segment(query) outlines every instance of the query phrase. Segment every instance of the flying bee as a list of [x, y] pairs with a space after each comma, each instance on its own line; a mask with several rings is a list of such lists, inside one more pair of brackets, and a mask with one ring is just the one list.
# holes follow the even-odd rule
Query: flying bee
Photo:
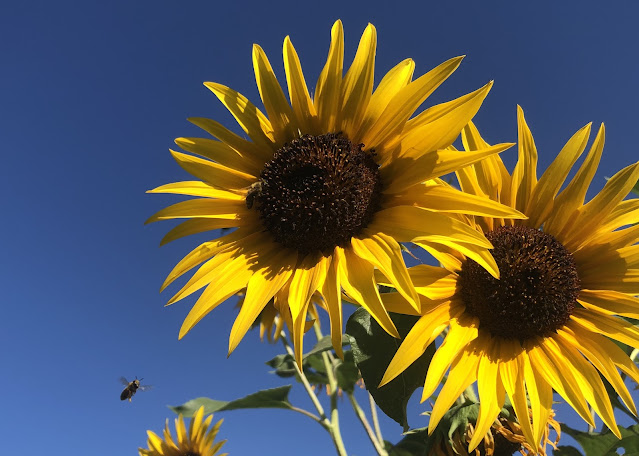
[[120, 382], [126, 386], [122, 392], [120, 396], [120, 400], [124, 400], [128, 399], [130, 403], [133, 397], [139, 388], [140, 391], [147, 391], [153, 387], [150, 385], [140, 385], [140, 381], [144, 378], [134, 380], [130, 382], [124, 377], [120, 377]]
[[246, 197], [246, 205], [248, 209], [252, 208], [256, 197], [261, 196], [263, 181], [259, 180], [250, 185]]

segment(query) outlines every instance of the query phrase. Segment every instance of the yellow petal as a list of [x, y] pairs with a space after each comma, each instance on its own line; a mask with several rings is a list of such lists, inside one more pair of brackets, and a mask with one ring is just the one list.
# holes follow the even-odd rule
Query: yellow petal
[[177, 152], [170, 150], [171, 154], [176, 161], [184, 170], [193, 175], [206, 182], [212, 186], [226, 190], [231, 189], [239, 189], [250, 185], [258, 179], [254, 176], [250, 175], [205, 159], [201, 159], [197, 157]]
[[204, 85], [216, 95], [220, 101], [224, 104], [234, 117], [242, 128], [256, 145], [267, 150], [273, 148], [274, 139], [273, 132], [273, 128], [268, 118], [245, 97], [239, 93], [221, 84], [210, 82], [205, 82]]
[[578, 325], [573, 322], [569, 322], [566, 326], [574, 333], [579, 341], [583, 341], [583, 345], [596, 356], [601, 359], [610, 359], [615, 365], [618, 368], [632, 379], [635, 383], [639, 383], [639, 368], [621, 348], [615, 343], [609, 339], [584, 328]]
[[331, 31], [331, 42], [326, 63], [320, 75], [316, 86], [314, 103], [318, 114], [321, 130], [330, 132], [336, 130], [339, 124], [341, 107], [340, 102], [343, 65], [343, 51], [344, 47], [343, 30], [342, 22], [338, 19], [334, 24]]
[[405, 264], [399, 244], [391, 237], [383, 233], [374, 233], [364, 230], [362, 234], [363, 239], [352, 238], [351, 243], [354, 252], [361, 258], [369, 262], [379, 269], [389, 280], [399, 293], [407, 299], [415, 309], [419, 311], [420, 307], [420, 303], [418, 295], [412, 283]]
[[179, 224], [167, 232], [160, 242], [160, 246], [164, 245], [177, 239], [194, 234], [222, 228], [247, 227], [253, 228], [258, 221], [254, 214], [243, 214], [233, 220], [225, 219], [212, 219], [208, 218], [204, 219], [197, 218], [184, 221]]
[[341, 295], [341, 288], [340, 279], [338, 271], [338, 257], [333, 253], [331, 261], [326, 273], [326, 278], [322, 286], [321, 293], [325, 301], [330, 320], [331, 336], [333, 347], [339, 357], [343, 359], [342, 338], [342, 331], [343, 321]]
[[424, 353], [429, 345], [435, 340], [448, 325], [450, 317], [450, 305], [442, 305], [429, 312], [424, 314], [415, 324], [402, 342], [390, 363], [383, 376], [378, 387], [380, 387], [391, 381], [399, 375]]
[[224, 268], [220, 268], [220, 272], [210, 283], [194, 305], [182, 324], [179, 335], [180, 340], [188, 332], [207, 314], [224, 301], [246, 287], [248, 282], [255, 270], [260, 268], [259, 260], [261, 251], [270, 244], [259, 245], [260, 237], [256, 236], [244, 244], [242, 249], [234, 257], [227, 261]]
[[524, 356], [524, 373], [526, 381], [526, 385], [531, 405], [534, 443], [539, 444], [547, 427], [549, 419], [552, 413], [553, 397], [553, 393], [552, 388], [539, 371], [533, 368], [532, 363], [529, 357]]
[[237, 218], [240, 218], [241, 214], [246, 215], [248, 209], [243, 201], [235, 201], [216, 199], [202, 198], [204, 199], [194, 199], [181, 202], [162, 209], [145, 221], [145, 224], [152, 223], [160, 220], [164, 220], [188, 218], [213, 219], [233, 220]]
[[631, 323], [623, 319], [605, 315], [586, 309], [575, 309], [570, 319], [583, 328], [595, 333], [604, 335], [610, 338], [632, 347], [639, 347], [639, 328]]
[[354, 60], [343, 81], [341, 97], [342, 102], [341, 111], [341, 130], [348, 138], [355, 139], [354, 135], [360, 122], [367, 108], [371, 96], [374, 79], [374, 69], [376, 45], [376, 28], [370, 23], [366, 28], [361, 38]]
[[620, 315], [636, 319], [639, 319], [639, 298], [623, 293], [607, 290], [580, 290], [578, 302], [586, 308], [591, 310], [609, 315]]
[[[594, 421], [586, 402], [587, 398], [584, 393], [581, 378], [579, 374], [575, 377], [576, 370], [569, 365], [569, 361], [551, 337], [547, 337], [539, 347], [544, 357], [539, 356], [535, 361], [540, 370], [544, 370], [546, 379], [553, 387], [586, 422], [594, 426]], [[553, 366], [549, 367], [548, 363]]]
[[639, 218], [639, 199], [633, 199], [620, 202], [609, 214], [598, 228], [598, 232], [608, 232], [613, 231], [623, 226], [635, 223]]
[[471, 243], [486, 248], [492, 248], [491, 244], [481, 233], [458, 220], [446, 215], [412, 206], [397, 206], [379, 211], [368, 228], [367, 232], [377, 232], [392, 236], [398, 242], [432, 241], [441, 242], [449, 240], [466, 243]]
[[298, 126], [295, 121], [293, 113], [283, 93], [265, 53], [259, 45], [253, 44], [253, 62], [255, 77], [259, 91], [261, 97], [269, 119], [274, 131], [275, 143], [280, 145], [294, 138], [298, 130]]
[[525, 215], [518, 211], [486, 197], [469, 194], [448, 186], [440, 185], [429, 185], [417, 184], [388, 199], [391, 205], [415, 205], [429, 210], [447, 212], [460, 213], [487, 217], [525, 219]]
[[[395, 135], [402, 130], [405, 123], [426, 98], [454, 72], [460, 64], [463, 57], [456, 57], [445, 62], [399, 90], [392, 98], [377, 121], [365, 133], [362, 140], [368, 147], [374, 147], [385, 142], [391, 135]], [[377, 100], [371, 99], [371, 104]]]
[[361, 306], [365, 308], [384, 330], [394, 337], [399, 338], [399, 334], [394, 324], [390, 318], [380, 299], [378, 288], [374, 280], [374, 268], [372, 264], [367, 261], [360, 258], [349, 248], [345, 249], [340, 248], [336, 248], [335, 252], [339, 258], [338, 263], [338, 268], [341, 284], [343, 289], [351, 299]]
[[588, 337], [582, 338], [577, 338], [577, 335], [569, 328], [566, 327], [557, 331], [558, 337], [564, 341], [564, 344], [568, 344], [574, 347], [578, 347], [580, 352], [587, 358], [608, 381], [613, 387], [627, 407], [633, 414], [637, 415], [636, 407], [630, 394], [617, 370], [615, 365], [608, 355], [601, 356], [600, 349], [591, 350], [592, 344]]
[[147, 191], [147, 193], [154, 193], [177, 194], [200, 197], [203, 197], [241, 201], [245, 198], [242, 195], [213, 187], [201, 181], [182, 181], [163, 185]]
[[265, 250], [260, 259], [262, 263], [268, 266], [258, 270], [249, 279], [245, 298], [230, 333], [228, 354], [230, 355], [234, 350], [268, 303], [290, 278], [297, 259], [297, 254], [289, 249], [284, 249], [274, 243], [272, 250]]
[[379, 168], [384, 182], [388, 182], [383, 190], [385, 194], [397, 193], [418, 183], [439, 177], [476, 162], [494, 154], [499, 153], [511, 147], [511, 143], [495, 145], [485, 149], [468, 152], [461, 152], [443, 149], [435, 151], [429, 151], [425, 149], [415, 149], [402, 157], [394, 159], [388, 166]]
[[427, 152], [443, 149], [451, 145], [458, 136], [463, 128], [476, 114], [492, 86], [492, 81], [483, 87], [473, 92], [473, 96], [466, 99], [464, 103], [419, 128], [415, 128], [407, 131], [402, 139], [402, 156], [409, 157], [415, 157], [415, 155], [421, 155]]
[[622, 169], [609, 180], [601, 191], [589, 202], [578, 210], [578, 218], [574, 224], [574, 229], [572, 230], [563, 237], [562, 242], [568, 249], [576, 249], [589, 241], [589, 233], [595, 231], [597, 226], [602, 223], [611, 212], [628, 194], [639, 179], [639, 162]]
[[317, 114], [309, 93], [298, 56], [288, 35], [284, 41], [283, 51], [284, 63], [289, 94], [293, 111], [301, 130], [310, 134], [315, 134], [319, 131], [315, 126]]
[[494, 353], [494, 344], [486, 340], [487, 347], [486, 351], [480, 359], [477, 374], [477, 384], [480, 402], [480, 408], [473, 436], [469, 443], [468, 450], [472, 452], [481, 442], [487, 434], [498, 415], [505, 401], [505, 390], [500, 377], [498, 374], [499, 369], [498, 358], [498, 353]]
[[160, 291], [163, 290], [178, 277], [179, 277], [194, 267], [208, 260], [220, 252], [231, 247], [237, 241], [251, 235], [244, 230], [239, 229], [229, 234], [212, 241], [206, 242], [195, 248], [178, 263], [169, 274], [162, 286]]
[[537, 152], [534, 140], [531, 132], [526, 122], [522, 108], [517, 105], [518, 139], [518, 160], [516, 165], [512, 174], [511, 187], [511, 196], [514, 207], [522, 212], [526, 210], [530, 196], [537, 182], [537, 177], [536, 173], [537, 165]]
[[175, 138], [175, 144], [188, 152], [202, 156], [226, 167], [246, 173], [255, 176], [259, 175], [261, 168], [256, 164], [246, 159], [231, 147], [220, 141], [205, 138], [187, 137]]
[[243, 138], [232, 132], [218, 122], [211, 119], [198, 117], [186, 118], [190, 122], [207, 132], [227, 145], [237, 152], [241, 157], [251, 163], [257, 169], [261, 169], [266, 161], [271, 159], [274, 152], [269, 142], [269, 147], [265, 148]]
[[369, 133], [374, 124], [380, 117], [394, 96], [411, 81], [415, 65], [413, 59], [405, 59], [386, 73], [375, 90], [372, 95], [367, 109], [356, 133], [355, 137], [362, 138], [361, 141], [365, 144], [367, 149], [375, 148], [378, 143], [372, 143], [369, 138]]
[[446, 371], [451, 364], [452, 360], [456, 359], [461, 350], [469, 350], [468, 345], [477, 338], [478, 334], [476, 325], [466, 325], [462, 326], [457, 319], [452, 319], [450, 325], [450, 329], [443, 343], [437, 350], [431, 361], [426, 377], [421, 401], [424, 401], [433, 394], [440, 383]]
[[459, 397], [463, 391], [477, 379], [477, 371], [480, 358], [479, 354], [475, 350], [475, 344], [471, 342], [470, 346], [463, 350], [460, 355], [454, 360], [448, 377], [437, 398], [430, 416], [428, 430], [429, 436], [433, 432], [446, 412]]
[[[605, 139], [605, 131], [603, 123], [598, 132], [587, 156], [576, 175], [555, 200], [554, 205], [561, 209], [550, 213], [548, 219], [544, 224], [544, 230], [550, 233], [558, 233], [562, 231], [565, 226], [572, 223], [571, 217], [574, 211], [583, 205], [587, 190], [595, 174], [602, 155]], [[551, 172], [549, 168], [546, 172]]]
[[590, 134], [591, 124], [587, 124], [575, 133], [566, 144], [535, 185], [528, 200], [525, 212], [529, 217], [527, 224], [528, 226], [537, 228], [541, 226], [553, 209], [553, 201], [568, 175], [573, 165], [585, 149]]
[[326, 273], [330, 259], [326, 257], [322, 256], [317, 257], [313, 255], [308, 255], [295, 269], [290, 285], [288, 297], [288, 303], [291, 313], [293, 324], [293, 329], [299, 333], [294, 334], [294, 341], [295, 357], [301, 369], [302, 356], [303, 352], [302, 339], [304, 332], [304, 325], [306, 321], [307, 308], [311, 298], [316, 291], [321, 288], [326, 278]]
[[601, 417], [604, 422], [619, 439], [621, 435], [617, 427], [615, 420], [611, 402], [599, 374], [591, 364], [587, 362], [572, 344], [564, 343], [559, 335], [555, 338], [548, 338], [546, 342], [547, 346], [554, 344], [553, 351], [557, 359], [564, 358], [563, 369], [571, 371], [579, 386], [580, 390], [597, 414]]
[[[472, 165], [479, 186], [482, 190], [482, 193], [494, 200], [510, 206], [511, 205], [510, 194], [510, 185], [511, 177], [499, 155], [493, 155]], [[475, 125], [471, 122], [466, 125], [462, 131], [462, 142], [466, 151], [478, 150], [486, 148], [490, 146], [481, 136]]]
[[527, 440], [535, 449], [537, 445], [528, 412], [528, 406], [525, 388], [525, 359], [526, 355], [517, 341], [501, 341], [500, 346], [501, 359], [504, 360], [499, 366], [500, 377], [506, 392], [507, 392], [516, 415], [521, 426], [522, 432]]

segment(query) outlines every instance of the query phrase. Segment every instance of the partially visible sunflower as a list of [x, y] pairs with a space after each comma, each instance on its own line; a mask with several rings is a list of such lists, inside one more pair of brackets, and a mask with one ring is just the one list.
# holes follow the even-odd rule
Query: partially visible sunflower
[[[639, 177], [639, 163], [627, 167], [613, 176], [598, 195], [584, 205], [585, 195], [599, 163], [604, 143], [604, 129], [602, 125], [585, 160], [567, 186], [559, 192], [575, 162], [585, 149], [590, 132], [590, 124], [579, 130], [567, 143], [543, 175], [537, 180], [537, 151], [522, 110], [518, 107], [519, 157], [512, 176], [496, 156], [456, 172], [463, 190], [479, 196], [487, 196], [522, 211], [529, 219], [516, 221], [485, 217], [473, 217], [468, 220], [494, 244], [493, 255], [501, 272], [501, 279], [495, 279], [473, 260], [451, 251], [437, 256], [443, 267], [421, 265], [410, 269], [410, 275], [422, 299], [421, 318], [408, 335], [388, 367], [381, 383], [386, 384], [410, 365], [448, 327], [448, 333], [432, 359], [426, 377], [422, 400], [432, 395], [450, 367], [450, 372], [434, 405], [429, 426], [431, 431], [464, 389], [477, 381], [481, 407], [475, 434], [470, 443], [471, 451], [478, 445], [509, 396], [528, 442], [533, 448], [540, 442], [551, 411], [554, 390], [590, 424], [595, 425], [588, 403], [614, 433], [619, 436], [611, 402], [600, 375], [606, 378], [632, 413], [636, 414], [635, 406], [617, 368], [639, 383], [639, 369], [614, 341], [639, 348], [639, 329], [622, 317], [639, 318], [639, 225], [628, 226], [639, 218], [639, 199], [624, 200]], [[486, 143], [470, 123], [462, 135], [465, 148], [485, 147]], [[395, 294], [384, 295], [387, 308], [392, 311], [415, 313], [402, 297]], [[532, 424], [528, 420], [528, 397], [532, 411]]]
[[[469, 449], [469, 444], [473, 439], [476, 433], [475, 422], [469, 421], [453, 430], [449, 426], [439, 427], [437, 433], [431, 436], [436, 442], [429, 451], [428, 456], [511, 456], [516, 453], [526, 456], [547, 456], [546, 448], [549, 445], [556, 449], [561, 436], [561, 429], [559, 424], [554, 418], [552, 411], [545, 426], [539, 447], [532, 448], [524, 436], [520, 425], [510, 417], [500, 414], [480, 441], [479, 445], [473, 449]], [[550, 431], [552, 427], [556, 435], [554, 442], [550, 438]], [[446, 415], [455, 411], [453, 407]]]
[[200, 407], [191, 420], [188, 432], [188, 434], [185, 425], [183, 417], [181, 413], [175, 421], [176, 440], [172, 438], [167, 419], [164, 431], [164, 439], [151, 431], [147, 431], [148, 437], [148, 449], [139, 448], [139, 456], [226, 456], [227, 453], [222, 454], [218, 453], [226, 441], [215, 443], [214, 440], [223, 420], [218, 421], [213, 427], [210, 427], [214, 415], [209, 415], [203, 422], [204, 411], [204, 407]]
[[408, 58], [389, 70], [373, 93], [376, 31], [370, 23], [363, 33], [353, 63], [343, 76], [343, 31], [341, 21], [334, 23], [328, 57], [311, 99], [296, 51], [287, 36], [283, 45], [284, 62], [290, 105], [263, 50], [253, 45], [253, 67], [266, 115], [236, 91], [217, 83], [204, 83], [229, 110], [251, 140], [243, 139], [209, 118], [188, 119], [219, 140], [180, 137], [175, 142], [192, 155], [171, 151], [177, 163], [199, 180], [173, 183], [156, 188], [151, 193], [173, 193], [198, 197], [160, 210], [146, 222], [188, 218], [165, 235], [163, 243], [191, 234], [222, 228], [237, 228], [234, 232], [200, 245], [179, 262], [163, 284], [163, 289], [184, 273], [201, 264], [188, 283], [169, 300], [169, 305], [205, 287], [180, 329], [180, 339], [208, 313], [238, 291], [246, 288], [246, 299], [230, 332], [229, 353], [233, 351], [267, 303], [274, 297], [288, 305], [292, 318], [294, 347], [297, 360], [301, 359], [303, 330], [311, 296], [319, 291], [327, 305], [334, 348], [341, 356], [342, 314], [340, 289], [369, 312], [390, 335], [399, 336], [380, 299], [373, 272], [377, 268], [416, 310], [420, 301], [408, 275], [399, 243], [417, 241], [435, 250], [450, 248], [464, 252], [497, 277], [497, 268], [489, 252], [491, 245], [481, 233], [444, 211], [500, 217], [522, 217], [516, 211], [495, 202], [440, 185], [425, 190], [420, 184], [507, 149], [511, 144], [492, 146], [467, 153], [447, 149], [480, 107], [492, 84], [452, 101], [436, 105], [411, 118], [420, 105], [460, 65], [461, 57], [451, 59], [413, 81], [414, 62]]

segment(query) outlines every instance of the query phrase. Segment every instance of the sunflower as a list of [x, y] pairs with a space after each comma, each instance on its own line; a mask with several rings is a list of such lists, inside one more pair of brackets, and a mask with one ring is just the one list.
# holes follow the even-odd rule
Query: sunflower
[[[477, 381], [481, 408], [470, 450], [474, 449], [490, 427], [508, 395], [529, 444], [534, 448], [541, 440], [551, 409], [554, 389], [589, 425], [595, 425], [588, 404], [619, 438], [611, 401], [600, 375], [612, 385], [630, 411], [636, 414], [635, 405], [617, 369], [639, 382], [639, 370], [615, 341], [639, 348], [639, 329], [623, 317], [639, 319], [639, 244], [639, 225], [628, 226], [638, 220], [639, 199], [624, 200], [639, 177], [639, 163], [627, 167], [613, 176], [598, 195], [585, 204], [585, 195], [599, 163], [604, 145], [604, 125], [600, 128], [585, 159], [572, 179], [559, 193], [572, 167], [585, 149], [590, 133], [590, 124], [579, 130], [566, 144], [548, 169], [537, 179], [537, 151], [522, 110], [518, 108], [519, 155], [513, 174], [508, 173], [500, 158], [492, 157], [456, 172], [462, 189], [476, 195], [484, 195], [520, 210], [529, 217], [525, 221], [475, 216], [468, 220], [494, 244], [493, 255], [501, 272], [501, 279], [492, 278], [472, 259], [453, 252], [438, 254], [442, 267], [419, 265], [408, 271], [422, 297], [421, 317], [401, 345], [380, 383], [388, 383], [421, 355], [429, 344], [447, 328], [447, 335], [431, 361], [426, 377], [422, 401], [433, 394], [450, 367], [450, 371], [433, 407], [428, 430], [433, 429], [463, 390]], [[486, 144], [472, 123], [463, 130], [462, 138], [466, 149]], [[410, 313], [414, 310], [396, 293], [384, 298], [388, 310]], [[530, 401], [532, 424], [529, 419], [527, 397]]]
[[213, 427], [210, 427], [214, 415], [209, 415], [203, 422], [204, 411], [204, 407], [200, 407], [191, 420], [188, 433], [187, 433], [183, 417], [181, 413], [175, 421], [176, 437], [177, 442], [172, 439], [167, 418], [164, 434], [164, 440], [152, 431], [147, 431], [148, 437], [148, 449], [139, 448], [139, 456], [226, 456], [226, 453], [222, 454], [218, 453], [226, 441], [222, 441], [214, 444], [215, 437], [223, 420], [218, 421]]
[[170, 151], [177, 163], [199, 180], [172, 183], [155, 189], [151, 193], [173, 193], [199, 197], [164, 208], [147, 220], [187, 219], [166, 234], [163, 243], [191, 234], [222, 228], [234, 228], [232, 232], [198, 246], [176, 265], [161, 289], [194, 267], [201, 265], [188, 282], [169, 301], [169, 305], [205, 287], [178, 332], [181, 339], [207, 314], [241, 289], [246, 289], [246, 298], [230, 332], [229, 355], [272, 297], [290, 307], [294, 347], [298, 363], [301, 358], [303, 333], [310, 297], [318, 291], [327, 305], [334, 348], [341, 355], [342, 318], [341, 289], [355, 302], [368, 310], [385, 330], [396, 337], [398, 333], [382, 303], [374, 279], [375, 268], [418, 310], [421, 303], [408, 275], [399, 243], [418, 240], [433, 249], [453, 248], [464, 252], [496, 276], [499, 272], [488, 250], [492, 246], [481, 233], [441, 210], [499, 217], [522, 217], [518, 212], [495, 202], [439, 185], [425, 190], [421, 184], [508, 148], [508, 143], [467, 152], [447, 149], [480, 107], [492, 83], [459, 98], [432, 107], [411, 118], [417, 108], [460, 64], [462, 57], [450, 59], [413, 81], [414, 62], [408, 58], [389, 70], [373, 93], [376, 29], [369, 23], [362, 36], [352, 64], [343, 76], [343, 30], [340, 20], [332, 28], [328, 57], [311, 99], [296, 51], [288, 37], [284, 39], [283, 52], [289, 103], [261, 46], [253, 45], [253, 67], [266, 115], [241, 94], [219, 83], [204, 83], [227, 108], [250, 139], [240, 137], [213, 120], [195, 117], [188, 120], [218, 139], [178, 138], [175, 143], [191, 154]]

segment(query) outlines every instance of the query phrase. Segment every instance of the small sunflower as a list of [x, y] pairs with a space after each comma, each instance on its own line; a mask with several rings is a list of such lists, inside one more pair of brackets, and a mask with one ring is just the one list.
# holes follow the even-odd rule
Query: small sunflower
[[[382, 384], [389, 382], [421, 355], [429, 344], [447, 328], [448, 333], [433, 358], [427, 373], [422, 400], [432, 395], [450, 367], [450, 372], [434, 405], [429, 426], [431, 431], [464, 389], [477, 381], [481, 408], [470, 450], [474, 449], [490, 427], [508, 395], [529, 444], [533, 447], [540, 442], [551, 411], [554, 389], [586, 422], [595, 426], [588, 403], [615, 435], [620, 436], [609, 397], [600, 375], [606, 378], [632, 413], [636, 414], [635, 405], [617, 369], [639, 382], [639, 369], [614, 341], [639, 348], [639, 329], [623, 317], [639, 319], [639, 225], [635, 225], [639, 212], [639, 199], [624, 200], [639, 177], [639, 163], [626, 167], [611, 178], [598, 195], [584, 205], [586, 192], [600, 161], [604, 143], [604, 129], [602, 125], [583, 163], [570, 182], [559, 192], [575, 162], [585, 149], [590, 133], [590, 124], [579, 130], [567, 143], [543, 175], [537, 180], [537, 154], [532, 135], [525, 121], [522, 110], [518, 107], [519, 157], [512, 176], [496, 156], [456, 172], [462, 189], [473, 194], [487, 196], [519, 210], [529, 217], [525, 221], [473, 216], [469, 221], [494, 244], [493, 255], [502, 274], [499, 280], [489, 275], [474, 261], [455, 252], [441, 253], [437, 257], [443, 267], [421, 265], [410, 269], [410, 275], [422, 299], [421, 317], [400, 347], [383, 377]], [[396, 293], [384, 296], [388, 310], [408, 313], [415, 311]], [[471, 122], [462, 135], [465, 147], [473, 149], [485, 143]], [[528, 418], [527, 397], [530, 401], [532, 424]]]
[[493, 83], [452, 101], [434, 106], [411, 118], [417, 108], [460, 65], [461, 56], [447, 61], [413, 81], [414, 62], [408, 58], [389, 70], [373, 93], [376, 30], [370, 23], [363, 33], [352, 65], [343, 76], [343, 31], [341, 21], [334, 23], [328, 57], [311, 98], [296, 52], [288, 36], [283, 43], [284, 66], [290, 103], [284, 93], [261, 46], [253, 45], [253, 67], [266, 115], [239, 93], [219, 83], [204, 83], [228, 109], [250, 139], [241, 138], [210, 118], [188, 119], [217, 139], [178, 138], [175, 143], [193, 155], [171, 151], [177, 163], [199, 180], [172, 183], [155, 189], [151, 193], [173, 193], [198, 197], [166, 207], [147, 220], [187, 219], [166, 234], [163, 243], [191, 234], [229, 227], [235, 231], [200, 245], [179, 262], [164, 282], [163, 289], [192, 268], [201, 265], [186, 285], [169, 300], [169, 305], [206, 287], [181, 326], [180, 339], [218, 305], [244, 288], [247, 297], [231, 330], [228, 353], [232, 352], [272, 297], [289, 306], [296, 359], [301, 360], [303, 331], [311, 296], [318, 291], [327, 305], [334, 348], [341, 355], [342, 314], [341, 290], [370, 313], [389, 334], [399, 336], [382, 303], [374, 279], [375, 268], [418, 310], [421, 303], [408, 275], [399, 243], [418, 240], [433, 250], [451, 248], [464, 252], [496, 276], [498, 271], [488, 250], [492, 246], [482, 234], [445, 211], [500, 217], [522, 217], [516, 211], [495, 202], [439, 185], [425, 191], [420, 182], [431, 180], [511, 147], [506, 143], [466, 153], [447, 149], [480, 107]]
[[218, 421], [213, 427], [210, 427], [214, 415], [209, 415], [203, 422], [204, 408], [200, 407], [191, 420], [188, 433], [186, 429], [183, 417], [181, 413], [175, 421], [176, 441], [172, 438], [167, 418], [163, 439], [151, 431], [147, 431], [148, 437], [148, 449], [139, 448], [139, 456], [226, 456], [227, 453], [222, 454], [218, 453], [226, 441], [214, 443], [216, 435], [223, 420]]

